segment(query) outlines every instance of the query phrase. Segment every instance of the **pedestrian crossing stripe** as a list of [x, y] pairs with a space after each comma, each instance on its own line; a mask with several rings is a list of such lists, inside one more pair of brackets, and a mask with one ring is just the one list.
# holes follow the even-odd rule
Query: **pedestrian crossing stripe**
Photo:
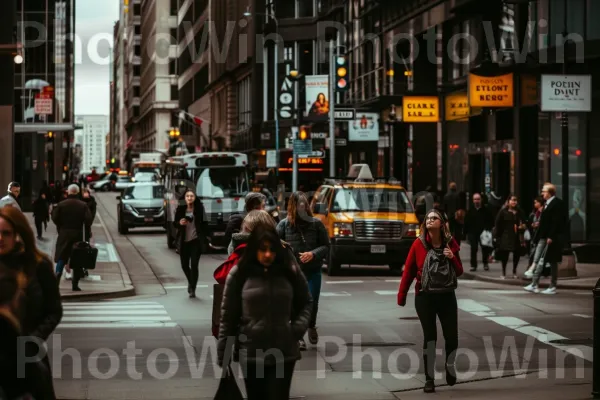
[[177, 325], [170, 317], [162, 304], [156, 302], [114, 301], [106, 301], [102, 302], [87, 302], [63, 303], [63, 317], [57, 329], [78, 329], [101, 328], [147, 328], [176, 327]]

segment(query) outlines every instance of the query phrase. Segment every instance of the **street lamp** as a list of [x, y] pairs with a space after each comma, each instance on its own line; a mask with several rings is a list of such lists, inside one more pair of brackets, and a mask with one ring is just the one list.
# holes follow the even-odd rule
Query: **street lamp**
[[24, 60], [22, 55], [20, 54], [16, 54], [18, 55], [15, 55], [14, 59], [14, 63], [17, 64], [22, 64]]
[[278, 60], [279, 56], [278, 52], [279, 42], [279, 22], [274, 14], [266, 13], [252, 13], [250, 10], [250, 6], [247, 6], [246, 10], [243, 14], [244, 17], [248, 18], [254, 15], [259, 15], [264, 16], [268, 18], [272, 18], [275, 23], [275, 32], [276, 36], [274, 54], [274, 100], [273, 104], [275, 128], [275, 137], [276, 141], [275, 148], [277, 156], [277, 163], [276, 174], [278, 177], [279, 167], [279, 125], [278, 108], [277, 104], [278, 92]]

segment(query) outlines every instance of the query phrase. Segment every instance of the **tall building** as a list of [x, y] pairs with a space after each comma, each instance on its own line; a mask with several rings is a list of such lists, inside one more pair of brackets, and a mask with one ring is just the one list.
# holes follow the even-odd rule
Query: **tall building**
[[[121, 41], [122, 57], [124, 57], [123, 78], [123, 102], [124, 108], [121, 114], [127, 138], [123, 137], [121, 143], [127, 143], [130, 139], [136, 149], [140, 146], [140, 136], [141, 74], [142, 62], [141, 15], [142, 11], [141, 4], [141, 0], [130, 0], [128, 6], [123, 7], [122, 19], [124, 36]], [[126, 163], [125, 156], [123, 162]]]
[[200, 46], [208, 42], [207, 39], [211, 22], [209, 18], [211, 0], [202, 1], [180, 0], [178, 14], [177, 43], [178, 41], [177, 59], [173, 60], [173, 65], [169, 68], [178, 72], [178, 86], [179, 108], [190, 116], [198, 117], [204, 123], [198, 124], [188, 118], [181, 118], [178, 125], [180, 129], [181, 135], [189, 150], [194, 151], [193, 147], [199, 147], [205, 149], [211, 149], [211, 135], [210, 131], [211, 107], [208, 87], [210, 80], [210, 67], [209, 58], [211, 52]]
[[106, 164], [107, 156], [106, 149], [107, 135], [109, 131], [109, 117], [105, 115], [81, 115], [76, 117], [77, 125], [82, 127], [82, 161], [81, 172], [88, 172], [96, 168], [98, 172], [104, 170]]
[[177, 111], [179, 107], [178, 100], [178, 88], [177, 73], [172, 62], [177, 56], [177, 2], [173, 1], [141, 0], [141, 57], [140, 92], [139, 137], [135, 139], [140, 151], [168, 150], [169, 141], [168, 133], [170, 128], [178, 125]]

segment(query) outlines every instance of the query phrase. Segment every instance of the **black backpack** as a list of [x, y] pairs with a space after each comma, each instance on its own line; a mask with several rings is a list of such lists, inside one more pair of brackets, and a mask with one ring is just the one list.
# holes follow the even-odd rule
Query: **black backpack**
[[432, 248], [427, 242], [424, 237], [419, 237], [427, 251], [423, 267], [421, 281], [421, 291], [428, 293], [442, 293], [454, 291], [457, 287], [457, 279], [456, 272], [450, 260], [443, 253], [443, 248], [437, 249]]

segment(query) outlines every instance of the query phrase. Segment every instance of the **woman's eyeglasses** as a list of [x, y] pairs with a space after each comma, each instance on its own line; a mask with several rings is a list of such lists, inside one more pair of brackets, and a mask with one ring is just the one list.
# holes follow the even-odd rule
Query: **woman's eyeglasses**
[[432, 221], [436, 221], [441, 219], [437, 216], [429, 216], [425, 218], [427, 219], [425, 220]]

